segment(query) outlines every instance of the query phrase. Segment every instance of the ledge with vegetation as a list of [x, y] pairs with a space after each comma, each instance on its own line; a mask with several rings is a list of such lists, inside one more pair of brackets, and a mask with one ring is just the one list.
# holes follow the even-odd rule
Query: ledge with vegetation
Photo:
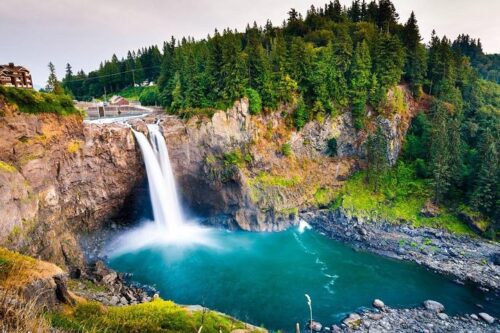
[[[60, 268], [52, 264], [10, 251], [0, 247], [0, 299], [9, 299], [9, 302], [0, 302], [0, 331], [16, 332], [35, 331], [50, 331], [55, 328], [65, 332], [171, 332], [200, 332], [216, 333], [223, 332], [228, 333], [238, 329], [242, 332], [267, 332], [220, 313], [203, 308], [193, 308], [181, 306], [169, 301], [155, 298], [150, 302], [135, 305], [121, 306], [107, 306], [95, 301], [90, 301], [71, 293], [72, 286], [81, 280], [70, 280], [68, 284], [70, 295], [74, 300], [74, 304], [61, 304], [52, 305], [37, 303], [39, 296], [26, 300], [13, 295], [23, 295], [22, 290], [28, 290], [32, 293], [38, 294], [54, 292], [54, 290], [47, 289], [47, 285], [39, 282], [64, 273]], [[87, 287], [95, 291], [102, 291], [105, 287], [86, 280]], [[40, 287], [46, 288], [42, 290], [35, 290]]]
[[29, 89], [21, 89], [17, 88], [0, 86], [0, 99], [4, 99], [7, 103], [16, 105], [21, 112], [31, 114], [52, 113], [60, 115], [65, 115], [80, 114], [80, 111], [75, 108], [73, 101], [70, 96], [63, 94], [59, 94], [39, 92]]

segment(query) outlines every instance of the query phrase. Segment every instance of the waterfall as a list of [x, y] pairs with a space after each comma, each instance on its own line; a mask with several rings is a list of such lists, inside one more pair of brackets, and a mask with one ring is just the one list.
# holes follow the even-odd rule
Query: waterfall
[[158, 226], [170, 232], [175, 231], [182, 225], [183, 221], [182, 211], [178, 197], [173, 173], [164, 137], [161, 133], [158, 125], [148, 125], [150, 142], [143, 133], [133, 130], [134, 134], [142, 152], [148, 179], [148, 183], [153, 210], [154, 220]]

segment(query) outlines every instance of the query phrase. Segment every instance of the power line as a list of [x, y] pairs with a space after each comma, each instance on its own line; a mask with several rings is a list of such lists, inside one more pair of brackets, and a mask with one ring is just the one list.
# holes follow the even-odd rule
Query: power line
[[[122, 71], [118, 73], [102, 75], [95, 76], [89, 77], [83, 79], [67, 80], [63, 81], [66, 83], [78, 82], [96, 79], [107, 77], [117, 76], [118, 75], [122, 75], [126, 73], [133, 73], [139, 70], [137, 69], [130, 69], [132, 70]], [[142, 70], [149, 69], [157, 68], [161, 68], [161, 65], [156, 65], [158, 66], [154, 66], [146, 67], [142, 68]]]

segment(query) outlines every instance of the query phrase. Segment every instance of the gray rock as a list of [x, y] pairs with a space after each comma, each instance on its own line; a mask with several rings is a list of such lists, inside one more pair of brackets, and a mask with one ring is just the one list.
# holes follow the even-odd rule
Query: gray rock
[[493, 324], [495, 322], [495, 318], [484, 312], [482, 312], [478, 314], [481, 319], [482, 319], [489, 324]]
[[373, 304], [374, 307], [379, 309], [383, 309], [385, 305], [383, 301], [379, 299], [375, 299], [372, 304]]
[[342, 321], [344, 324], [350, 328], [356, 328], [360, 325], [362, 320], [360, 315], [356, 313], [351, 313], [349, 316]]
[[111, 305], [117, 305], [120, 301], [120, 299], [116, 296], [112, 296], [112, 297], [109, 302], [110, 302]]
[[426, 300], [423, 304], [426, 309], [432, 311], [438, 312], [443, 312], [445, 308], [442, 304], [436, 301], [430, 300]]
[[479, 320], [479, 317], [475, 314], [471, 314], [470, 317], [475, 320]]
[[315, 332], [321, 332], [322, 328], [322, 324], [318, 322], [314, 321], [309, 321], [308, 326], [308, 328]]
[[437, 316], [442, 320], [448, 320], [448, 318], [449, 318], [447, 314], [443, 313], [438, 313]]

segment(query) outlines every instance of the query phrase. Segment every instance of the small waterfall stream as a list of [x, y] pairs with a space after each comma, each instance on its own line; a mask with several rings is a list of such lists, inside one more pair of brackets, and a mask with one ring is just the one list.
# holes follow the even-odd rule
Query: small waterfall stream
[[182, 209], [178, 197], [174, 178], [166, 144], [163, 136], [160, 131], [159, 126], [155, 125], [148, 125], [150, 140], [142, 133], [134, 130], [133, 131], [142, 152], [147, 174], [153, 212], [154, 218], [159, 227], [163, 228], [168, 232], [172, 232], [179, 228], [183, 222]]

